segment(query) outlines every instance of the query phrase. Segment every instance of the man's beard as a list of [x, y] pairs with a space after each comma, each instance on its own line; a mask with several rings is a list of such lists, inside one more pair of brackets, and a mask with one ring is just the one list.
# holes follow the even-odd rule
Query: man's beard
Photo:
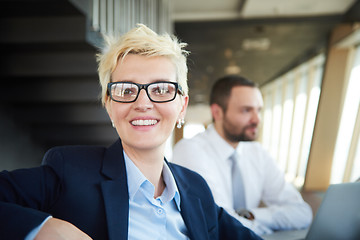
[[232, 133], [235, 128], [236, 130], [236, 127], [228, 121], [227, 121], [225, 117], [223, 124], [223, 131], [225, 136], [227, 140], [231, 142], [250, 141], [254, 141], [256, 137], [256, 134], [254, 137], [250, 137], [246, 135], [246, 131], [248, 127], [249, 128], [257, 127], [257, 124], [252, 124], [244, 127], [239, 134], [236, 134]]

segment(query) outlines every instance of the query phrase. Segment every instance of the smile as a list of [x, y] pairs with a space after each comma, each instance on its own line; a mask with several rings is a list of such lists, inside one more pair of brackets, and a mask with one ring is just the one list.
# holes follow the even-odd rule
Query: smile
[[155, 120], [135, 120], [131, 122], [132, 125], [137, 126], [149, 126], [154, 125], [159, 121]]

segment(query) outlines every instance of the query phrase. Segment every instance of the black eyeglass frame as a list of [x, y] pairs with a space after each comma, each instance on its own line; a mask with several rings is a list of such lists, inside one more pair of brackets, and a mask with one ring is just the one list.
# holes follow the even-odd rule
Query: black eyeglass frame
[[[154, 82], [146, 84], [140, 84], [132, 82], [128, 82], [124, 81], [125, 82], [111, 82], [107, 84], [107, 93], [113, 101], [123, 103], [131, 103], [136, 101], [139, 95], [141, 90], [144, 89], [150, 101], [158, 103], [163, 103], [173, 101], [176, 97], [177, 93], [179, 92], [180, 95], [184, 95], [182, 88], [177, 82], [163, 81]], [[117, 83], [122, 83], [133, 84], [137, 86], [139, 90], [138, 91], [136, 96], [134, 100], [129, 101], [125, 101], [115, 100], [112, 95], [111, 93], [111, 89], [112, 85], [119, 84]], [[162, 83], [173, 84], [175, 87], [175, 93], [173, 98], [169, 100], [163, 101], [156, 101], [151, 98], [148, 92], [148, 86], [151, 85], [156, 84], [160, 84], [158, 83]]]

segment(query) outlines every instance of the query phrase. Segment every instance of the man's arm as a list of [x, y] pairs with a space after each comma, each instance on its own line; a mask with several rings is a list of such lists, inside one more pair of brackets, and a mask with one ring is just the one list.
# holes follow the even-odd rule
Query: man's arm
[[298, 190], [290, 183], [286, 182], [283, 172], [279, 168], [271, 156], [264, 150], [262, 154], [264, 159], [265, 167], [266, 171], [264, 171], [265, 176], [263, 184], [263, 190], [262, 200], [266, 207], [248, 209], [254, 214], [256, 220], [268, 227], [274, 230], [299, 229], [305, 228], [309, 226], [312, 220], [312, 212], [311, 208], [302, 198]]

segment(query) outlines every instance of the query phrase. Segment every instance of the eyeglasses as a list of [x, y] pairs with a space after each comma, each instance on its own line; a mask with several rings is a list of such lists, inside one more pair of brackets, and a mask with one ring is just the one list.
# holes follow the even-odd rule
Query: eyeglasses
[[110, 97], [113, 101], [124, 103], [128, 103], [135, 102], [137, 99], [142, 88], [146, 91], [147, 95], [152, 102], [162, 103], [163, 102], [169, 102], [174, 100], [178, 91], [182, 95], [184, 94], [181, 87], [178, 83], [174, 82], [161, 81], [159, 82], [155, 82], [147, 84], [139, 84], [131, 82], [114, 82], [108, 83], [108, 93]]

